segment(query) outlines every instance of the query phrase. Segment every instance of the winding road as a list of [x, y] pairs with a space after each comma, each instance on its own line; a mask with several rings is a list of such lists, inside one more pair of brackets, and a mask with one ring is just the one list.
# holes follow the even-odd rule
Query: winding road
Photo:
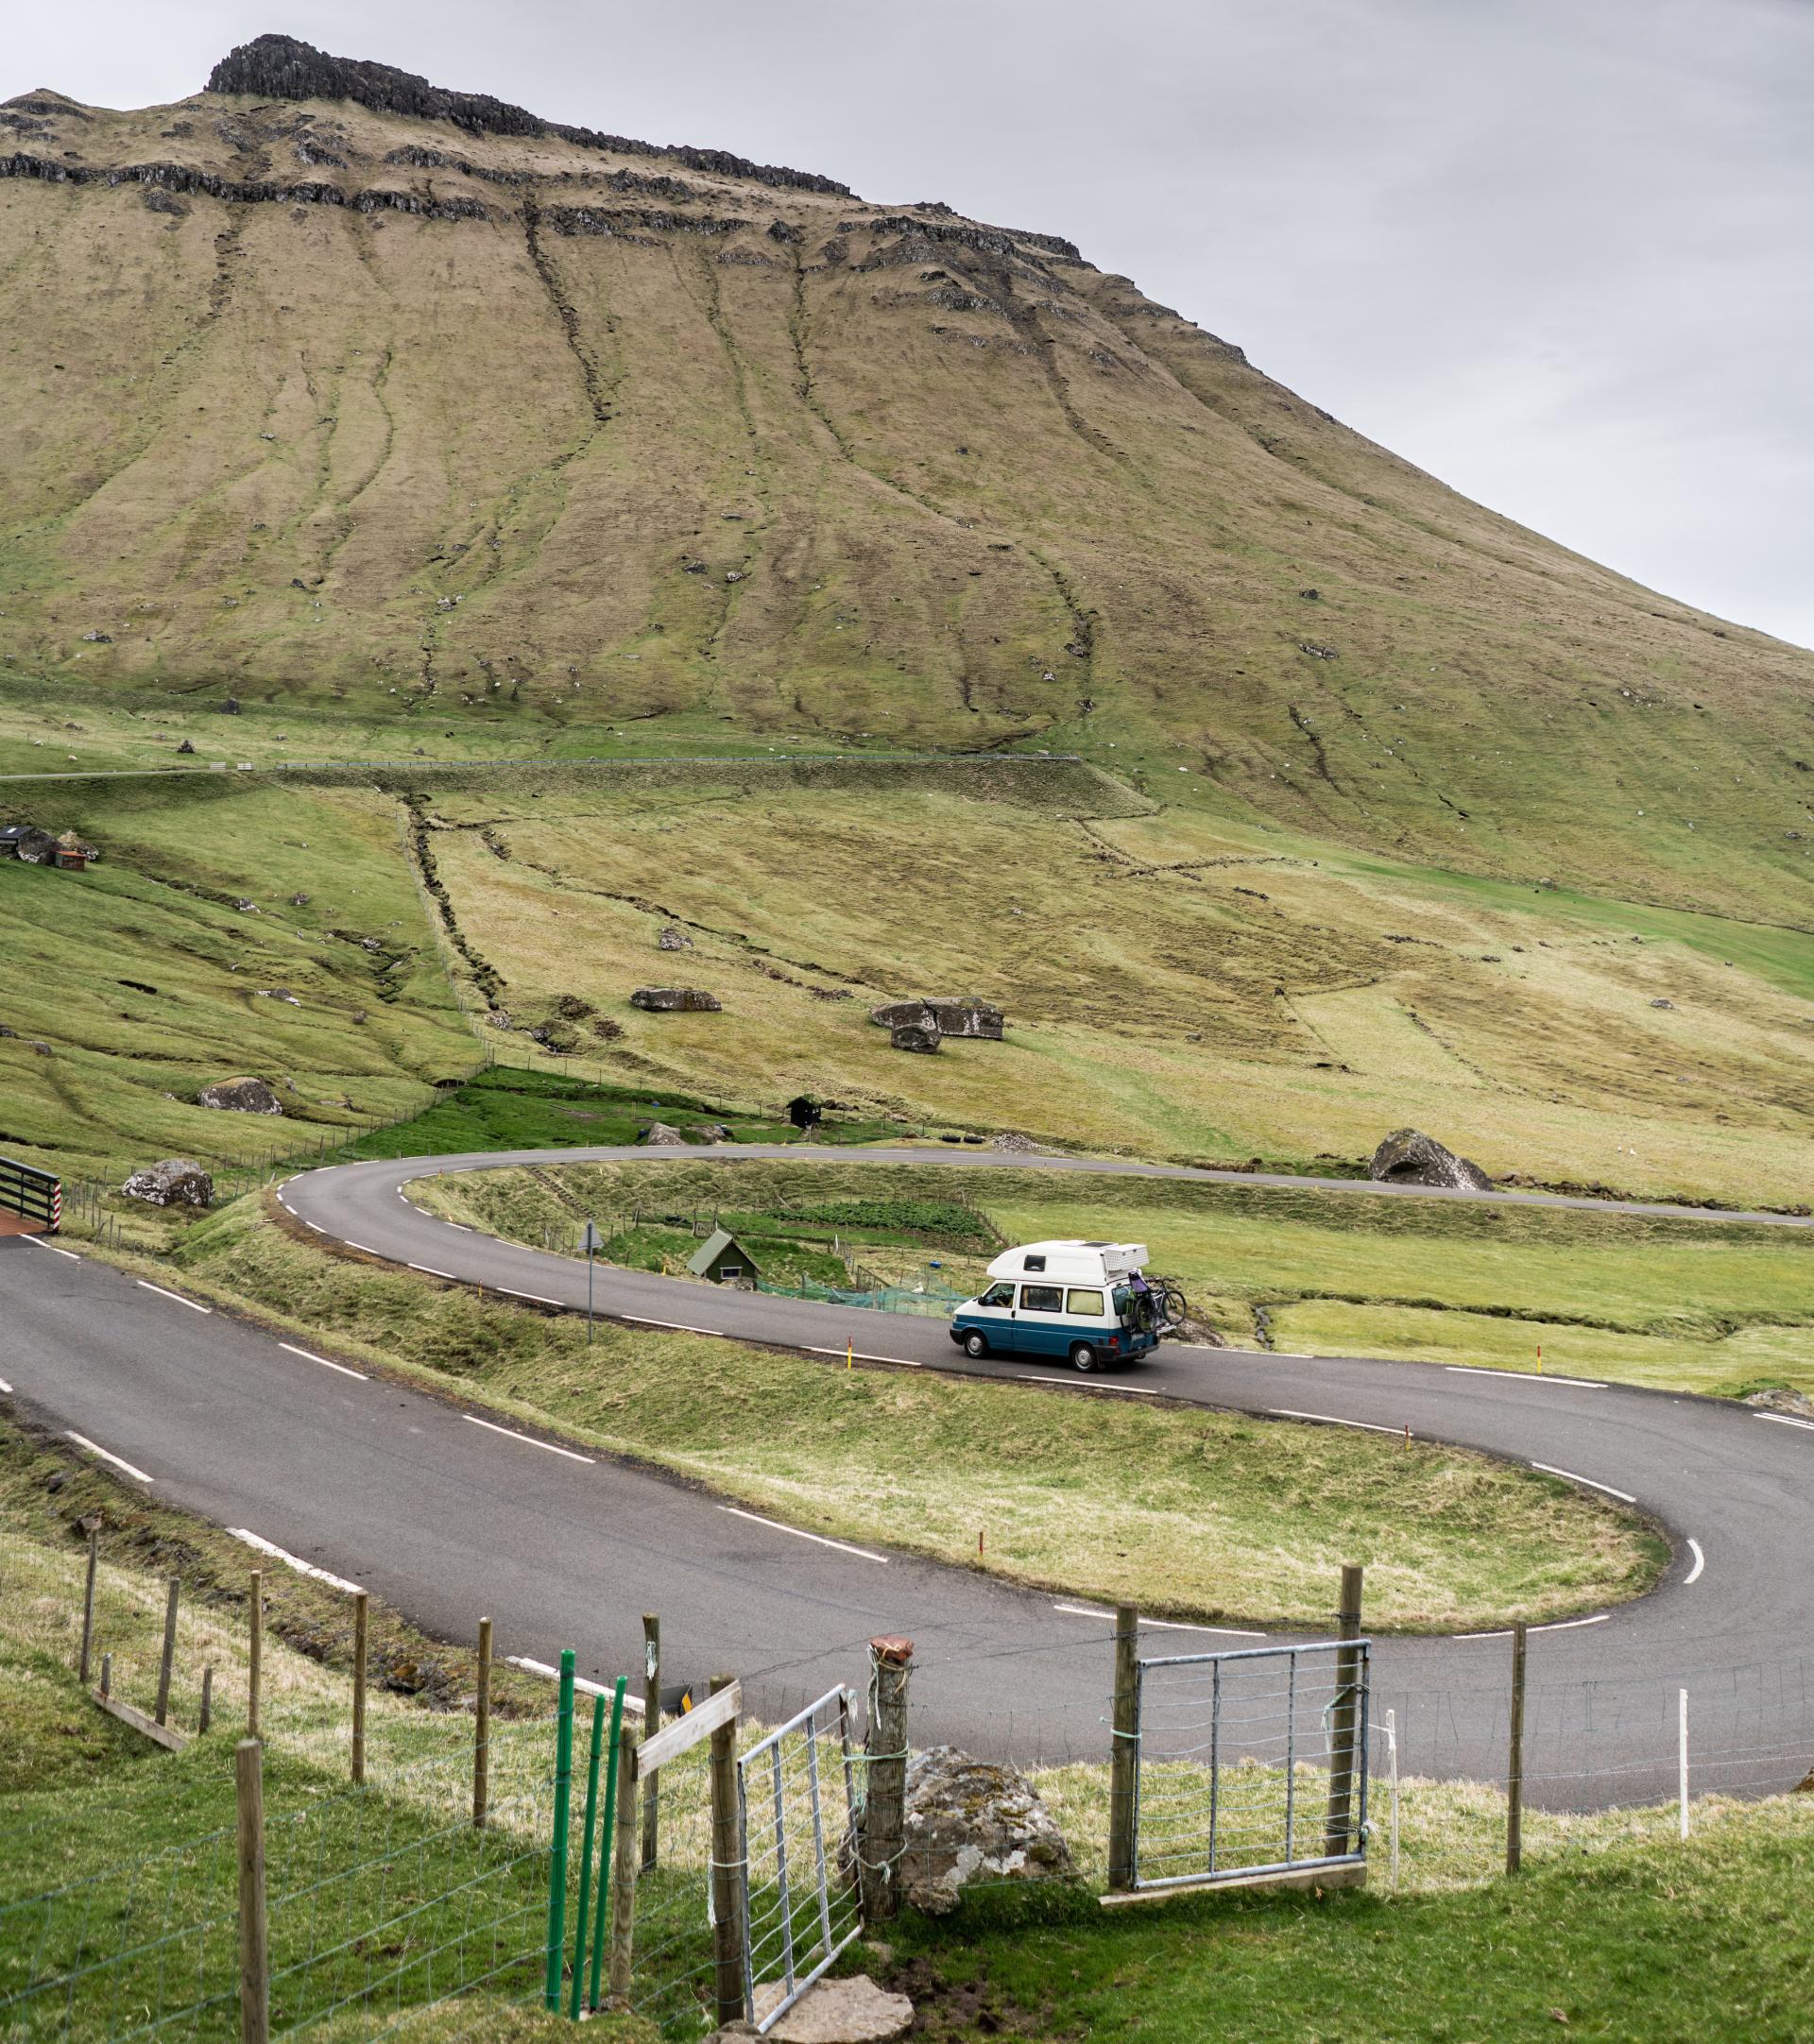
[[[1110, 1669], [1108, 1616], [1084, 1599], [1016, 1589], [981, 1574], [797, 1531], [676, 1481], [529, 1431], [346, 1363], [41, 1238], [0, 1239], [4, 1387], [21, 1409], [111, 1463], [124, 1479], [382, 1596], [434, 1633], [467, 1639], [481, 1610], [497, 1617], [501, 1652], [547, 1664], [570, 1643], [594, 1678], [640, 1664], [642, 1611], [660, 1610], [668, 1672], [691, 1678], [733, 1668], [764, 1718], [860, 1675], [871, 1635], [905, 1632], [917, 1642], [915, 1736], [1022, 1759], [1103, 1758]], [[1081, 1383], [1028, 1361], [965, 1358], [936, 1321], [716, 1288], [599, 1265], [597, 1310], [616, 1320], [891, 1365], [1017, 1380], [1033, 1396], [1152, 1397], [1450, 1441], [1539, 1467], [1635, 1504], [1669, 1531], [1675, 1555], [1660, 1587], [1634, 1604], [1532, 1630], [1526, 1763], [1532, 1800], [1565, 1808], [1655, 1798], [1673, 1793], [1678, 1688], [1690, 1691], [1696, 1788], [1753, 1792], [1794, 1785], [1814, 1760], [1814, 1669], [1801, 1653], [1814, 1616], [1814, 1423], [1720, 1402], [1590, 1381], [1428, 1365], [1167, 1345], [1135, 1371]], [[295, 1221], [339, 1245], [440, 1279], [584, 1311], [585, 1266], [436, 1218], [409, 1200], [409, 1184], [431, 1175], [523, 1164], [634, 1162], [659, 1173], [664, 1152], [608, 1148], [441, 1156], [350, 1164], [298, 1175], [279, 1194]], [[1405, 1772], [1491, 1780], [1504, 1770], [1508, 1653], [1503, 1635], [1380, 1639], [1374, 1649], [1375, 1725], [1394, 1711]], [[1201, 1176], [1183, 1168], [945, 1150], [838, 1152], [838, 1161]], [[1256, 1644], [1256, 1629], [1153, 1626], [1146, 1652]], [[802, 1159], [798, 1148], [741, 1147], [721, 1156]]]

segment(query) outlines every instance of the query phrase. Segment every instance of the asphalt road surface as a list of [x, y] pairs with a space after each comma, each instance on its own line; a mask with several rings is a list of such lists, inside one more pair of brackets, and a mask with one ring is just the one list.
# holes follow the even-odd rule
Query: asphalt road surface
[[[373, 1591], [434, 1633], [467, 1639], [482, 1611], [497, 1618], [500, 1652], [550, 1662], [570, 1644], [595, 1678], [638, 1667], [642, 1611], [659, 1610], [668, 1671], [691, 1677], [733, 1669], [765, 1718], [860, 1675], [870, 1636], [902, 1632], [916, 1640], [914, 1736], [1024, 1759], [1105, 1756], [1110, 1622], [1089, 1600], [1029, 1592], [866, 1543], [827, 1542], [725, 1505], [695, 1489], [464, 1409], [458, 1401], [351, 1371], [330, 1347], [304, 1348], [41, 1239], [0, 1240], [1, 1373], [20, 1407], [113, 1461], [124, 1479]], [[1368, 1360], [1242, 1353], [1170, 1343], [1135, 1369], [1086, 1382], [1089, 1396], [1168, 1399], [1447, 1440], [1554, 1471], [1634, 1502], [1669, 1531], [1675, 1556], [1660, 1588], [1635, 1604], [1532, 1630], [1526, 1764], [1532, 1801], [1579, 1807], [1668, 1796], [1675, 1786], [1677, 1688], [1689, 1689], [1696, 1791], [1788, 1787], [1814, 1763], [1814, 1669], [1801, 1656], [1814, 1609], [1809, 1572], [1814, 1424], [1718, 1402], [1578, 1380]], [[583, 1311], [585, 1266], [440, 1221], [410, 1202], [404, 1187], [428, 1174], [528, 1162], [659, 1161], [646, 1150], [576, 1150], [367, 1162], [299, 1175], [280, 1195], [298, 1221], [351, 1248], [426, 1273]], [[1086, 1381], [1039, 1362], [962, 1356], [941, 1322], [733, 1291], [598, 1266], [597, 1310], [622, 1321], [747, 1338], [821, 1354], [1016, 1380], [1033, 1396], [1073, 1396]], [[1380, 1639], [1374, 1647], [1374, 1724], [1394, 1711], [1405, 1772], [1491, 1779], [1504, 1772], [1508, 1650], [1504, 1635]], [[1254, 1628], [1170, 1626], [1144, 1632], [1143, 1652], [1195, 1652], [1264, 1644]], [[1018, 1155], [895, 1152], [892, 1161], [1064, 1169], [1156, 1169]]]

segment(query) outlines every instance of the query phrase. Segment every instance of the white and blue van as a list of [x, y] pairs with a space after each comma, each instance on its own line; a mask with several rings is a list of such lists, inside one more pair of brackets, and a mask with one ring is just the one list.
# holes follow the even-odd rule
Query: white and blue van
[[1148, 1257], [1146, 1245], [1060, 1239], [1008, 1250], [988, 1264], [989, 1286], [956, 1310], [949, 1333], [968, 1354], [1009, 1354], [1049, 1360], [1061, 1359], [1086, 1372], [1137, 1358], [1156, 1347], [1163, 1310], [1162, 1294], [1148, 1286], [1141, 1273]]

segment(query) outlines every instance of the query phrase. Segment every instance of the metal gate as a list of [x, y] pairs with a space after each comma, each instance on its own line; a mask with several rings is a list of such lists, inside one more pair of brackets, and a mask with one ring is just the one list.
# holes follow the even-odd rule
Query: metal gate
[[1315, 1866], [1354, 1865], [1365, 1861], [1370, 1641], [1360, 1639], [1196, 1655], [1141, 1659], [1137, 1666], [1132, 1886], [1147, 1890], [1251, 1880]]
[[[31, 1225], [26, 1232], [56, 1233], [60, 1227], [62, 1201], [61, 1180], [54, 1174], [9, 1158], [0, 1158], [0, 1214], [18, 1217]], [[21, 1232], [15, 1224], [4, 1232]]]
[[749, 2014], [762, 2035], [811, 1986], [857, 1935], [861, 1927], [853, 1847], [857, 1799], [851, 1731], [853, 1698], [842, 1689], [832, 1691], [739, 1757], [739, 1814], [744, 1879], [742, 1884], [745, 1999]]

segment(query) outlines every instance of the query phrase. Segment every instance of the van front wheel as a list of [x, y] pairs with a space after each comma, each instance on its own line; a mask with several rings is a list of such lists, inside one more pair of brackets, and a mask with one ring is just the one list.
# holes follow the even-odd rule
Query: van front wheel
[[1073, 1368], [1080, 1372], [1090, 1372], [1097, 1368], [1098, 1361], [1097, 1351], [1089, 1344], [1081, 1342], [1072, 1346], [1069, 1355]]
[[988, 1344], [986, 1339], [980, 1332], [972, 1331], [966, 1336], [963, 1345], [966, 1354], [973, 1358], [981, 1358], [988, 1353]]

